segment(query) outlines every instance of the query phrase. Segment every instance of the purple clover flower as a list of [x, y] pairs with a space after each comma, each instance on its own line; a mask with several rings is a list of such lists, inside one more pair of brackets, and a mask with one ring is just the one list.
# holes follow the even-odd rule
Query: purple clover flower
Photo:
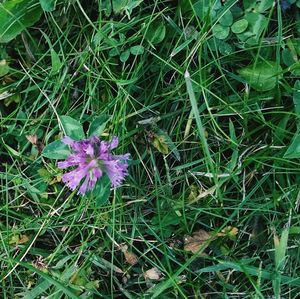
[[98, 137], [94, 136], [80, 141], [76, 141], [67, 136], [62, 139], [62, 142], [70, 146], [72, 150], [72, 152], [65, 161], [58, 162], [58, 168], [64, 169], [77, 166], [76, 168], [66, 173], [62, 177], [62, 181], [72, 190], [76, 189], [80, 184], [82, 182], [78, 192], [83, 195], [89, 190], [91, 190], [95, 187], [97, 180], [105, 174], [108, 176], [114, 188], [119, 186], [122, 182], [127, 174], [129, 154], [121, 155], [113, 155], [110, 151], [118, 146], [118, 138], [114, 136], [110, 142], [101, 141]]

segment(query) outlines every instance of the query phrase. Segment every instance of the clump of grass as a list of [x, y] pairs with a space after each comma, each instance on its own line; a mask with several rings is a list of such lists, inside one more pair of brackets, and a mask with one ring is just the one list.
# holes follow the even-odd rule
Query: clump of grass
[[[3, 298], [141, 298], [296, 298], [299, 292], [299, 185], [299, 67], [296, 61], [300, 55], [298, 13], [295, 9], [281, 10], [280, 2], [260, 1], [131, 1], [59, 1], [52, 12], [43, 12], [38, 22], [0, 47], [1, 90], [0, 95], [0, 136], [1, 228], [0, 239], [1, 286]], [[98, 116], [108, 116], [100, 138], [107, 139], [114, 135], [120, 136], [120, 153], [130, 152], [132, 158], [127, 179], [123, 185], [97, 204], [94, 199], [77, 195], [63, 185], [56, 161], [43, 156], [43, 148], [63, 136], [61, 115], [68, 115], [82, 124], [85, 131]], [[199, 231], [206, 232], [207, 239], [200, 241], [194, 236]], [[193, 241], [193, 252], [186, 250], [186, 239]], [[247, 22], [247, 28], [238, 27]]]

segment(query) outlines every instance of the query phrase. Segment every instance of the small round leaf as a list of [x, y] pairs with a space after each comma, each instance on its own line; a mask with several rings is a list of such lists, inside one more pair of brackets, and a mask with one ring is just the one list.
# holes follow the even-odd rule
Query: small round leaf
[[146, 37], [152, 44], [156, 44], [160, 43], [164, 40], [166, 33], [166, 28], [164, 24], [160, 22], [156, 22], [150, 25], [146, 35]]
[[120, 60], [123, 62], [126, 62], [129, 58], [130, 54], [130, 50], [128, 49], [126, 49], [126, 50], [122, 52], [120, 56]]
[[229, 27], [224, 27], [219, 24], [218, 24], [214, 26], [212, 31], [213, 31], [214, 36], [218, 39], [226, 39], [228, 37], [229, 33]]
[[144, 47], [140, 45], [136, 45], [138, 46], [134, 46], [130, 48], [130, 50], [131, 54], [136, 56], [139, 55], [143, 54], [144, 52]]
[[229, 43], [221, 41], [219, 45], [219, 50], [221, 54], [226, 55], [230, 55], [233, 51], [234, 50], [232, 46], [232, 45], [229, 44]]
[[248, 25], [248, 21], [246, 19], [243, 19], [239, 20], [233, 23], [233, 25], [231, 27], [232, 32], [238, 34], [243, 32], [247, 29]]
[[219, 23], [223, 26], [227, 26], [227, 27], [232, 25], [233, 21], [233, 16], [230, 10], [228, 11], [223, 15], [219, 21]]

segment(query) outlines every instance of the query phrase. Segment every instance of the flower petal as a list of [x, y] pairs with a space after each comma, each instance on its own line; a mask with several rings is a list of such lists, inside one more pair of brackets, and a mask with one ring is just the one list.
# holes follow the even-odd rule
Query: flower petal
[[72, 146], [74, 142], [75, 141], [71, 138], [67, 136], [63, 137], [61, 141], [65, 144], [68, 145]]
[[112, 185], [115, 187], [119, 186], [122, 182], [127, 174], [128, 174], [127, 171], [128, 164], [126, 163], [121, 163], [120, 161], [116, 160], [112, 160], [110, 161], [104, 161], [104, 164], [106, 168], [105, 170], [108, 176], [111, 181]]
[[114, 136], [111, 141], [110, 144], [110, 149], [113, 149], [117, 147], [119, 142], [118, 139], [118, 137]]
[[78, 193], [81, 193], [83, 195], [87, 192], [88, 188], [89, 181], [89, 177], [87, 176], [79, 189]]

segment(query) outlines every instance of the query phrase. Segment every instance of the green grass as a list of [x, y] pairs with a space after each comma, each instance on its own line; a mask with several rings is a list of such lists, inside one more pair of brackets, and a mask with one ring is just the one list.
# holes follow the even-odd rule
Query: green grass
[[[8, 73], [0, 78], [0, 201], [0, 277], [2, 298], [120, 298], [298, 298], [300, 291], [299, 269], [300, 265], [299, 237], [300, 233], [299, 203], [300, 199], [300, 146], [291, 146], [299, 131], [299, 92], [296, 87], [300, 75], [298, 62], [286, 63], [292, 57], [300, 57], [299, 11], [294, 4], [290, 10], [282, 11], [280, 5], [275, 4], [262, 11], [266, 24], [256, 22], [259, 33], [255, 42], [245, 42], [232, 32], [224, 41], [216, 38], [216, 25], [227, 21], [222, 19], [230, 9], [235, 21], [252, 10], [242, 5], [248, 1], [225, 1], [214, 18], [209, 10], [201, 12], [195, 1], [143, 1], [126, 14], [124, 1], [112, 1], [115, 11], [107, 12], [109, 1], [70, 1], [58, 1], [55, 11], [43, 13], [39, 21], [8, 43], [0, 45], [0, 60], [5, 59], [10, 68]], [[27, 140], [27, 135], [37, 135], [41, 147], [45, 146], [65, 135], [60, 116], [67, 115], [81, 122], [86, 132], [90, 122], [100, 115], [110, 115], [101, 138], [108, 140], [114, 135], [120, 136], [120, 144], [116, 153], [131, 153], [129, 174], [122, 186], [111, 192], [109, 198], [98, 206], [93, 195], [82, 197], [71, 191], [59, 180], [63, 172], [58, 169], [56, 161], [43, 157], [38, 149]], [[185, 250], [184, 239], [200, 230], [210, 232], [212, 237], [195, 253]], [[131, 266], [121, 248], [126, 244], [139, 261]], [[157, 279], [145, 278], [145, 272], [156, 267]], [[251, 78], [242, 77], [240, 69], [250, 68]], [[236, 234], [223, 233], [230, 226], [239, 230]], [[259, 74], [260, 61], [267, 61], [267, 67]], [[273, 88], [256, 87], [258, 83], [264, 85], [273, 84]], [[292, 158], [286, 154], [289, 148], [295, 154]], [[207, 1], [211, 9], [215, 1]], [[272, 76], [264, 77], [269, 70]]]

